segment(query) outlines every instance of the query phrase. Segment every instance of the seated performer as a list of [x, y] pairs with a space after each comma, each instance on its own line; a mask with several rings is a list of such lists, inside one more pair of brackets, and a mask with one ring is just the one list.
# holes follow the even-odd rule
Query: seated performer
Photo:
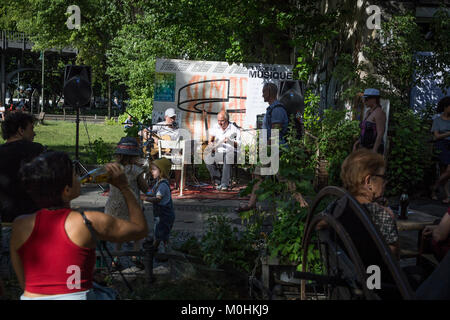
[[[234, 155], [240, 143], [240, 132], [234, 123], [229, 122], [229, 114], [225, 111], [221, 111], [217, 116], [217, 124], [213, 126], [209, 143], [209, 148], [216, 153], [214, 156], [214, 162], [206, 165], [211, 177], [215, 184], [217, 190], [225, 191], [229, 188], [231, 173], [231, 165], [235, 162], [235, 157]], [[221, 173], [217, 167], [218, 163], [224, 165]], [[232, 157], [228, 154], [233, 153]]]
[[[179, 130], [176, 123], [176, 114], [174, 108], [168, 108], [165, 112], [165, 121], [159, 122], [153, 126], [153, 132], [159, 137], [165, 140], [177, 141], [180, 137]], [[176, 189], [180, 187], [181, 174], [181, 170], [174, 170], [175, 177]], [[143, 136], [144, 140], [148, 140], [151, 136], [150, 132], [151, 128], [146, 128], [138, 133]], [[169, 153], [173, 156], [179, 155], [179, 150], [175, 149], [171, 149]], [[181, 160], [176, 157], [171, 159], [173, 164], [180, 164]], [[158, 138], [154, 137], [155, 145], [156, 147], [158, 144]], [[163, 150], [164, 155], [165, 150]]]

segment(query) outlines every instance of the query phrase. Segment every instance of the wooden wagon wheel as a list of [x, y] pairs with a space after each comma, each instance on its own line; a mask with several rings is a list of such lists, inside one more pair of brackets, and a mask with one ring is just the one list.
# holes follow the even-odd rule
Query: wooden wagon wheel
[[[340, 220], [336, 218], [348, 208], [352, 214], [350, 218], [360, 223], [366, 236], [370, 239], [374, 250], [378, 252], [384, 266], [384, 272], [388, 273], [392, 280], [392, 284], [401, 299], [414, 299], [414, 294], [405, 276], [396, 260], [380, 234], [369, 217], [367, 211], [347, 192], [343, 189], [330, 186], [321, 190], [315, 199], [310, 209], [306, 222], [303, 240], [302, 271], [301, 278], [313, 280], [337, 287], [346, 287], [350, 288], [344, 295], [342, 288], [336, 296], [324, 294], [323, 298], [352, 298], [377, 299], [377, 295], [372, 291], [367, 290], [365, 269], [361, 259], [362, 252], [358, 252], [352, 239]], [[314, 213], [322, 200], [328, 196], [333, 196], [346, 201], [346, 205], [331, 213], [320, 213], [314, 217]], [[323, 269], [321, 274], [308, 273], [308, 253], [312, 244], [319, 250], [321, 262]], [[328, 239], [324, 231], [317, 231], [316, 227], [320, 221], [326, 221], [328, 228]], [[307, 299], [306, 283], [303, 279], [301, 289], [301, 297]], [[336, 259], [340, 253], [339, 259], [340, 265], [335, 264], [331, 269], [332, 263], [330, 257]], [[313, 237], [315, 232], [323, 233]], [[343, 264], [351, 267], [345, 268]], [[329, 246], [334, 244], [334, 248]]]
[[[377, 295], [368, 289], [366, 285], [366, 273], [361, 259], [351, 238], [342, 225], [332, 216], [326, 213], [320, 213], [313, 218], [307, 229], [304, 241], [304, 245], [302, 269], [302, 278], [309, 278], [320, 285], [315, 284], [311, 286], [312, 292], [306, 289], [306, 280], [301, 280], [301, 300], [320, 299], [346, 300], [363, 299], [374, 300], [378, 299]], [[319, 257], [322, 270], [321, 274], [315, 277], [308, 268], [310, 264], [308, 257], [310, 246], [319, 251]], [[326, 222], [328, 228], [324, 230], [318, 230], [318, 234], [313, 236], [316, 228], [320, 222]], [[338, 238], [340, 241], [344, 247], [338, 246]]]

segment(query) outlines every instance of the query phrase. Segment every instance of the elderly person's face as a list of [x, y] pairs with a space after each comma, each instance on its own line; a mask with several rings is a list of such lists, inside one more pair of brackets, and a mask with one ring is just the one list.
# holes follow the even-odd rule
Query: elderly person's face
[[165, 117], [166, 123], [166, 124], [171, 125], [176, 121], [176, 115], [172, 117], [165, 116], [167, 117]]
[[365, 188], [367, 192], [367, 194], [373, 199], [369, 199], [372, 201], [378, 198], [383, 196], [385, 188], [387, 181], [385, 174], [385, 168], [381, 166], [376, 172], [369, 175], [365, 177], [364, 182], [363, 188]]
[[223, 130], [225, 130], [228, 126], [228, 121], [226, 119], [225, 115], [223, 113], [219, 113], [217, 117], [217, 119], [218, 123]]

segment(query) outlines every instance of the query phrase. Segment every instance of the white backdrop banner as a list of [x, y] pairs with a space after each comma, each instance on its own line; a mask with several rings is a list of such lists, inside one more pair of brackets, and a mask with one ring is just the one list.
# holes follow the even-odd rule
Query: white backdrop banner
[[179, 127], [189, 130], [193, 139], [205, 139], [205, 120], [202, 113], [203, 110], [207, 111], [207, 121], [209, 129], [217, 123], [217, 113], [223, 110], [228, 111], [231, 121], [244, 129], [253, 129], [257, 127], [257, 115], [263, 115], [268, 105], [262, 98], [262, 88], [265, 82], [272, 82], [278, 85], [284, 80], [293, 80], [292, 66], [288, 65], [242, 64], [229, 64], [225, 62], [177, 60], [171, 59], [156, 59], [156, 66], [154, 104], [152, 123], [163, 121], [163, 116], [166, 109], [172, 106], [176, 110]]

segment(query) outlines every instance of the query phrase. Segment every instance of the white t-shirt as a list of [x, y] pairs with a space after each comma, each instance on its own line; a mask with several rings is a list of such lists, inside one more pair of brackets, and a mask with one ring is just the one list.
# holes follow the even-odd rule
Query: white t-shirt
[[179, 135], [179, 130], [177, 129], [172, 128], [166, 125], [167, 124], [163, 121], [164, 122], [160, 122], [155, 125], [154, 125], [153, 129], [160, 138], [161, 136], [161, 138], [166, 135], [170, 137], [172, 141], [176, 141], [178, 139]]
[[233, 124], [230, 121], [227, 127], [224, 131], [218, 123], [214, 125], [211, 131], [211, 136], [214, 136], [215, 138], [214, 142], [217, 143], [222, 141], [226, 138], [228, 139], [228, 143], [221, 143], [219, 147], [217, 148], [217, 152], [222, 153], [232, 152], [235, 151], [234, 142], [237, 142], [238, 148], [241, 141], [240, 130]]
[[[154, 125], [153, 129], [160, 138], [162, 138], [165, 136], [169, 136], [171, 141], [178, 141], [176, 140], [180, 137], [179, 130], [180, 129], [175, 129], [170, 127], [166, 125], [165, 120]], [[171, 154], [173, 158], [171, 160], [173, 164], [181, 164], [181, 160], [180, 149], [176, 149], [175, 148], [171, 149]]]

